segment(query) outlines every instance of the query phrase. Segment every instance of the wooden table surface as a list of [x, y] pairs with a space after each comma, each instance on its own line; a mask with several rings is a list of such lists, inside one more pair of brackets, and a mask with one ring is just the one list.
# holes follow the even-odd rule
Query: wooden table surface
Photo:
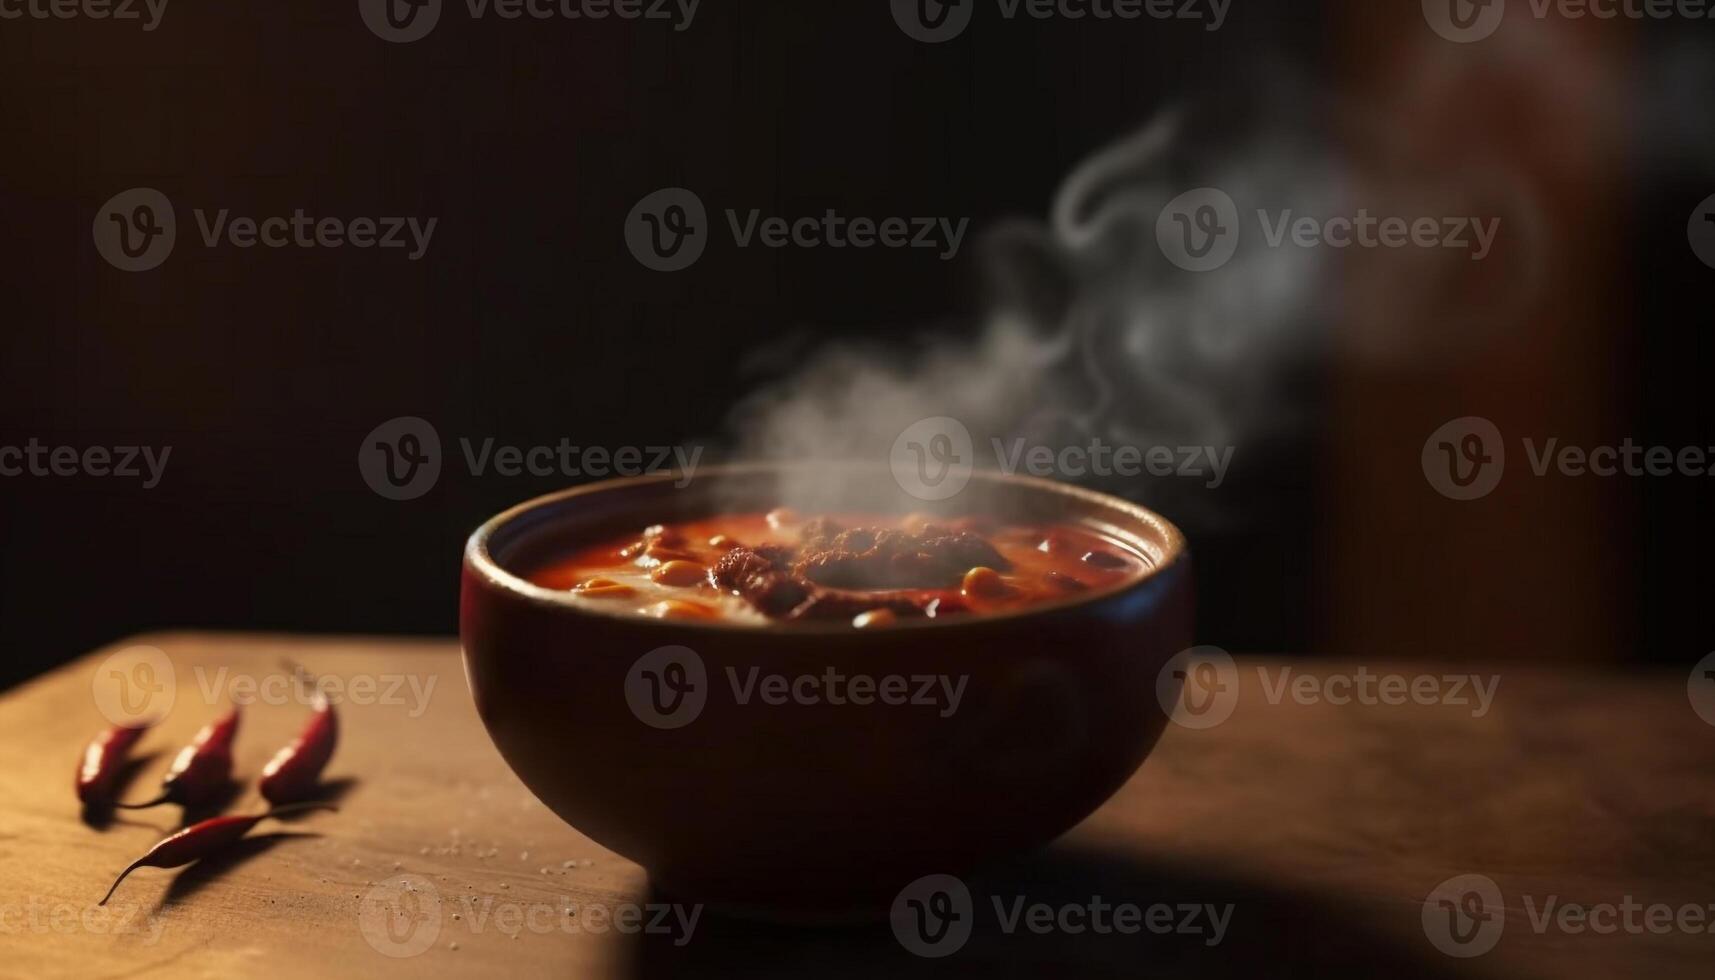
[[[1286, 661], [1240, 658], [1238, 709], [1213, 729], [1172, 726], [1141, 771], [1109, 804], [1055, 846], [974, 879], [975, 931], [962, 949], [936, 960], [907, 953], [886, 922], [815, 928], [759, 924], [681, 908], [659, 911], [641, 868], [604, 851], [548, 813], [504, 766], [476, 719], [454, 641], [178, 633], [130, 639], [0, 696], [0, 977], [785, 976], [1231, 976], [1368, 975], [1533, 977], [1708, 976], [1715, 959], [1715, 729], [1694, 712], [1683, 673], [1607, 674], [1508, 666], [1480, 674], [1500, 686], [1481, 718], [1471, 704], [1339, 704], [1277, 695]], [[306, 717], [284, 684], [283, 656], [352, 689], [341, 709], [343, 737], [327, 775], [341, 790], [341, 810], [257, 828], [258, 839], [226, 857], [175, 871], [138, 870], [103, 911], [95, 904], [119, 870], [177, 824], [177, 808], [139, 811], [100, 828], [82, 822], [69, 784], [81, 746], [107, 723], [98, 705], [107, 656], [142, 643], [165, 652], [175, 709], [147, 739], [130, 796], [148, 793], [172, 754], [231, 692], [256, 682], [266, 702], [248, 708], [238, 743], [238, 770], [250, 778]], [[1209, 913], [1171, 915], [1202, 931], [1075, 934], [1003, 927], [999, 906], [1196, 906], [1229, 916], [1216, 943]], [[1451, 918], [1425, 899], [1448, 878], [1482, 874], [1498, 888], [1498, 914], [1460, 952], [1493, 942], [1486, 954], [1458, 959], [1441, 951]], [[1296, 660], [1291, 678], [1353, 676], [1357, 663]], [[1471, 669], [1365, 664], [1368, 675], [1470, 673]], [[231, 809], [253, 813], [260, 803], [248, 787]], [[602, 752], [600, 732], [566, 753]], [[613, 923], [661, 922], [660, 930], [620, 931]]]

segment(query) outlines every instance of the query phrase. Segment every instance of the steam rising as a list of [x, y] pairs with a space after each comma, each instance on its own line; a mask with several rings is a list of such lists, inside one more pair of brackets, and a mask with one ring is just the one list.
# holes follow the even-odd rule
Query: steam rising
[[[980, 247], [988, 301], [971, 335], [963, 339], [925, 337], [910, 351], [837, 344], [815, 354], [787, 381], [763, 389], [740, 406], [735, 419], [743, 457], [765, 459], [886, 461], [900, 431], [922, 418], [951, 415], [971, 430], [979, 467], [1004, 468], [995, 443], [1064, 446], [1202, 447], [1233, 452], [1233, 479], [1219, 489], [1185, 476], [1054, 474], [1158, 507], [1193, 527], [1234, 520], [1258, 491], [1246, 474], [1276, 471], [1266, 457], [1303, 451], [1302, 431], [1315, 408], [1316, 375], [1336, 343], [1351, 357], [1396, 362], [1492, 341], [1533, 293], [1543, 233], [1529, 183], [1495, 162], [1477, 160], [1451, 175], [1417, 163], [1413, 135], [1285, 87], [1264, 105], [1212, 106], [1166, 116], [1083, 161], [1055, 192], [1046, 222], [1014, 220], [987, 229]], [[1378, 215], [1497, 217], [1506, 233], [1496, 256], [1478, 264], [1467, 254], [1446, 249], [1335, 249], [1268, 245], [1257, 212], [1328, 218], [1362, 210]], [[1157, 221], [1174, 197], [1198, 187], [1220, 188], [1238, 204], [1240, 238], [1234, 258], [1211, 272], [1189, 272], [1170, 262], [1157, 239]], [[788, 498], [826, 491], [808, 476], [804, 485], [782, 488]]]
[[[1313, 340], [1317, 258], [1304, 249], [1244, 250], [1220, 271], [1190, 274], [1169, 263], [1156, 243], [1156, 223], [1163, 206], [1184, 189], [1204, 184], [1222, 187], [1234, 196], [1322, 202], [1330, 170], [1307, 143], [1271, 129], [1246, 149], [1223, 152], [1188, 140], [1177, 119], [1169, 116], [1095, 155], [1072, 172], [1054, 197], [1048, 223], [1012, 221], [989, 230], [981, 246], [991, 299], [972, 340], [926, 339], [909, 351], [839, 344], [818, 352], [790, 380], [761, 391], [741, 405], [735, 417], [745, 458], [885, 461], [898, 434], [918, 419], [946, 415], [960, 420], [972, 433], [979, 467], [999, 468], [995, 444], [1089, 445], [1094, 438], [1110, 445], [1230, 447], [1242, 439], [1290, 429], [1297, 415], [1284, 387]], [[1143, 475], [1107, 480], [1088, 475], [1079, 481], [1151, 502], [1206, 493], [1203, 480]], [[824, 487], [784, 487], [786, 497], [813, 496]]]

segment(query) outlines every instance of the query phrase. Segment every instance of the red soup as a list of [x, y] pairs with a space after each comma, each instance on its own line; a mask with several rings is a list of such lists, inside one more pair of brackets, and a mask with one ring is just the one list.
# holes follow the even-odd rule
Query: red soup
[[761, 514], [732, 515], [646, 528], [635, 534], [593, 545], [531, 571], [526, 577], [541, 587], [569, 591], [576, 599], [658, 617], [721, 619], [759, 624], [788, 621], [842, 621], [870, 628], [902, 620], [995, 612], [1066, 599], [1087, 591], [1108, 589], [1143, 574], [1149, 563], [1135, 551], [1092, 530], [1074, 525], [1010, 524], [978, 518], [947, 520], [845, 514], [804, 518], [783, 509]]

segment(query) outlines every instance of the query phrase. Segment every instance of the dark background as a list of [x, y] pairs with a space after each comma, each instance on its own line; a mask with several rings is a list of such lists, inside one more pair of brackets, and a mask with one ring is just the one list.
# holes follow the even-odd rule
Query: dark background
[[[737, 250], [718, 236], [696, 267], [670, 276], [645, 270], [626, 251], [620, 228], [635, 201], [661, 186], [690, 186], [708, 203], [780, 214], [961, 215], [977, 229], [1004, 215], [1042, 216], [1060, 179], [1082, 159], [1186, 97], [1267, 89], [1285, 71], [1337, 90], [1373, 85], [1365, 53], [1426, 29], [1412, 2], [1395, 18], [1353, 14], [1358, 5], [1236, 2], [1221, 32], [1186, 23], [977, 19], [961, 39], [935, 47], [910, 41], [893, 23], [885, 2], [705, 1], [684, 34], [663, 23], [474, 20], [455, 2], [426, 40], [393, 46], [369, 34], [351, 3], [170, 5], [158, 31], [112, 22], [17, 21], [0, 25], [0, 213], [5, 214], [5, 311], [0, 328], [0, 444], [172, 446], [162, 485], [89, 478], [0, 478], [0, 685], [132, 632], [182, 626], [302, 631], [452, 633], [458, 557], [464, 536], [490, 513], [565, 481], [468, 475], [452, 464], [428, 496], [395, 504], [368, 491], [355, 464], [361, 437], [393, 416], [424, 416], [452, 448], [459, 435], [528, 444], [729, 446], [731, 406], [802, 353], [839, 337], [903, 343], [926, 327], [967, 334], [982, 300], [973, 247], [948, 264], [911, 250]], [[1707, 288], [1715, 275], [1685, 247], [1685, 217], [1715, 186], [1707, 150], [1707, 71], [1673, 83], [1702, 93], [1684, 110], [1652, 102], [1651, 65], [1664, 47], [1695, 42], [1706, 67], [1710, 30], [1677, 24], [1612, 28], [1601, 49], [1637, 99], [1679, 120], [1679, 140], [1625, 139], [1605, 200], [1614, 315], [1586, 353], [1613, 383], [1599, 431], [1665, 445], [1709, 445]], [[1347, 611], [1316, 545], [1342, 517], [1329, 498], [1324, 456], [1341, 452], [1332, 425], [1262, 450], [1266, 510], [1237, 525], [1192, 530], [1199, 564], [1203, 640], [1242, 649], [1317, 651]], [[1596, 643], [1614, 659], [1690, 662], [1711, 642], [1701, 560], [1711, 545], [1707, 479], [1630, 480], [1593, 526], [1559, 526], [1543, 536], [1596, 534], [1619, 625]], [[386, 251], [203, 248], [189, 211], [198, 207], [253, 214], [437, 216], [433, 245], [420, 262]], [[91, 245], [91, 217], [113, 193], [139, 184], [162, 189], [179, 209], [179, 245], [162, 268], [132, 275], [110, 268]], [[1449, 410], [1400, 436], [1412, 500], [1429, 523], [1463, 516], [1415, 476], [1417, 447]], [[1488, 378], [1512, 399], [1533, 400], [1529, 379]], [[1369, 573], [1411, 577], [1412, 561]], [[1437, 572], [1412, 587], [1455, 588]], [[1488, 599], [1508, 605], [1504, 581]]]

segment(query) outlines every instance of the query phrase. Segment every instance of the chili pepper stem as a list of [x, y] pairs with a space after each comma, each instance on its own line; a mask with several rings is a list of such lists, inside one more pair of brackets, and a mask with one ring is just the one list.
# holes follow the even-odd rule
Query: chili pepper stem
[[145, 809], [167, 803], [172, 801], [172, 793], [165, 793], [150, 801], [139, 803], [131, 803], [115, 802], [114, 807], [122, 809]]
[[98, 902], [98, 906], [105, 906], [117, 888], [130, 873], [143, 866], [145, 859], [140, 858], [125, 869], [120, 874], [104, 897]]
[[[339, 807], [330, 803], [310, 801], [280, 805], [252, 818], [219, 818], [196, 825], [197, 829], [222, 820], [248, 820], [251, 826], [262, 820], [310, 810], [324, 810], [337, 811]], [[98, 906], [104, 906], [127, 876], [140, 867], [149, 866], [150, 857], [156, 853], [162, 845], [158, 844], [154, 850], [135, 861], [120, 873], [106, 895], [98, 902]], [[173, 865], [187, 863], [194, 858], [180, 859]], [[188, 831], [183, 831], [162, 844], [180, 837]], [[196, 833], [193, 827], [188, 833]]]

